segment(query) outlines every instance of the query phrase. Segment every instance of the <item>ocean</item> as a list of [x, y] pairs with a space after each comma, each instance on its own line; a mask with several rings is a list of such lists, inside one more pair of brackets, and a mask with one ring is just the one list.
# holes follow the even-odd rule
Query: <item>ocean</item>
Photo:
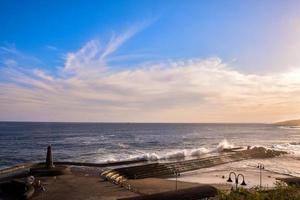
[[74, 161], [100, 163], [124, 160], [134, 160], [143, 159], [152, 160], [191, 159], [198, 156], [218, 152], [224, 148], [229, 148], [241, 146], [262, 146], [273, 149], [287, 151], [291, 157], [300, 158], [300, 130], [296, 127], [282, 127], [270, 124], [187, 124], [165, 123], [51, 123], [29, 122], [0, 122], [0, 169], [18, 164], [34, 161], [44, 161], [46, 154], [46, 149], [49, 144], [52, 145], [55, 161]]

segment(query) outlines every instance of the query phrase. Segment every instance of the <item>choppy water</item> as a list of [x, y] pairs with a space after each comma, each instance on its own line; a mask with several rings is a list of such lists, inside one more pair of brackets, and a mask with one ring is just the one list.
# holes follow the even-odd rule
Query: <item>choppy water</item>
[[300, 129], [294, 128], [284, 128], [273, 125], [259, 124], [163, 124], [121, 123], [28, 123], [0, 122], [0, 168], [14, 165], [20, 163], [31, 161], [39, 161], [44, 160], [46, 152], [46, 148], [48, 144], [52, 144], [54, 153], [55, 160], [102, 162], [121, 160], [145, 158], [151, 160], [190, 157], [201, 155], [206, 153], [215, 152], [225, 147], [254, 145], [289, 151], [291, 156], [300, 156]]

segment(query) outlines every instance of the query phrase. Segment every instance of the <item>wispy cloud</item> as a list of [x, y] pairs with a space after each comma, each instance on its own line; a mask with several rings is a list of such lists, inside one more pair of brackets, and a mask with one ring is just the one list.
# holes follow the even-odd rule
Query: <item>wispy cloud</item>
[[104, 59], [111, 54], [117, 50], [120, 46], [134, 35], [141, 29], [144, 27], [142, 26], [136, 26], [131, 28], [122, 34], [118, 36], [113, 35], [110, 40], [106, 46], [106, 47], [101, 55], [101, 59]]
[[7, 44], [4, 46], [0, 46], [0, 67], [3, 66], [17, 66], [21, 63], [22, 67], [29, 67], [27, 66], [34, 67], [31, 65], [39, 65], [43, 62], [36, 57], [22, 52], [17, 49], [14, 44]]
[[[89, 76], [98, 74], [103, 72], [107, 67], [107, 58], [112, 54], [128, 40], [145, 26], [138, 25], [140, 26], [135, 26], [129, 29], [123, 33], [118, 35], [114, 34], [111, 38], [109, 42], [101, 44], [99, 40], [92, 40], [86, 43], [79, 51], [75, 52], [68, 53], [66, 56], [66, 60], [64, 68], [63, 67], [64, 72], [67, 72], [75, 74], [78, 76], [82, 76], [89, 75]], [[91, 71], [93, 72], [91, 75]]]
[[52, 45], [46, 45], [45, 48], [51, 51], [57, 51], [58, 49], [58, 48]]
[[142, 67], [134, 66], [129, 69], [113, 70], [108, 61], [113, 54], [118, 48], [132, 37], [140, 29], [131, 29], [122, 34], [112, 37], [110, 41], [102, 44], [97, 40], [91, 40], [77, 51], [66, 54], [65, 63], [58, 76], [51, 75], [41, 69], [28, 70], [11, 67], [1, 69], [2, 76], [6, 76], [10, 81], [0, 81], [0, 120], [28, 120], [51, 121], [171, 121], [191, 122], [240, 121], [248, 122], [271, 121], [283, 118], [297, 117], [300, 112], [300, 67], [288, 72], [262, 75], [242, 73], [234, 69], [219, 58], [170, 60], [166, 62], [149, 62]]

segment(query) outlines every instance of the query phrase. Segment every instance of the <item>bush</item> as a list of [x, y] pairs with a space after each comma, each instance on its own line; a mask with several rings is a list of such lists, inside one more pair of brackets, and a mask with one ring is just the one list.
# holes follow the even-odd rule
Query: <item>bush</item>
[[237, 189], [239, 190], [230, 191], [229, 193], [219, 191], [218, 199], [223, 200], [300, 200], [300, 189], [299, 187], [291, 186], [287, 186], [283, 183], [279, 182], [277, 182], [275, 188], [271, 190], [260, 190], [257, 188], [249, 190], [242, 188]]

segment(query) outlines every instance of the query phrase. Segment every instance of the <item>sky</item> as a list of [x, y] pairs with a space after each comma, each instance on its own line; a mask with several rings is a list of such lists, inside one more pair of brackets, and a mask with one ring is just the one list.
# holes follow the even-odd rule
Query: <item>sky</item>
[[84, 122], [272, 122], [300, 117], [300, 0], [275, 0], [271, 1], [251, 0], [191, 0], [183, 1], [172, 0], [158, 1], [152, 0], [136, 1], [128, 0], [92, 1], [88, 0], [62, 1], [27, 1], [1, 0], [0, 5], [0, 121], [49, 121]]

